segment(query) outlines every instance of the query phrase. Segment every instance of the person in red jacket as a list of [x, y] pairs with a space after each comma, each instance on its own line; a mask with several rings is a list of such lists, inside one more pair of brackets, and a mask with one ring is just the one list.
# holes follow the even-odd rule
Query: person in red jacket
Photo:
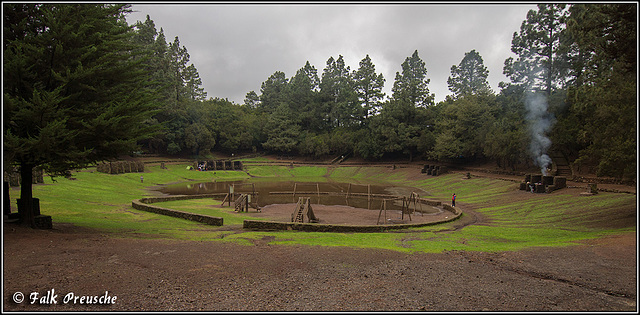
[[452, 207], [455, 207], [455, 202], [456, 196], [455, 192], [452, 196]]

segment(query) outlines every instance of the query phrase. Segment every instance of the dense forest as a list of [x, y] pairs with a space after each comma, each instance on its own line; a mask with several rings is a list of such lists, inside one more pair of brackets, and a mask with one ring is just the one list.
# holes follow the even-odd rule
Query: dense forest
[[[133, 141], [146, 152], [172, 155], [207, 156], [213, 153], [238, 154], [257, 152], [323, 158], [342, 155], [354, 156], [373, 161], [394, 158], [448, 162], [495, 161], [499, 166], [510, 169], [525, 165], [547, 166], [550, 156], [563, 156], [576, 171], [627, 179], [636, 178], [637, 118], [637, 28], [637, 6], [633, 4], [542, 4], [530, 11], [511, 41], [511, 50], [516, 56], [505, 60], [503, 71], [511, 82], [500, 82], [500, 91], [493, 91], [487, 82], [488, 71], [480, 54], [474, 50], [468, 51], [458, 65], [452, 65], [448, 83], [451, 95], [437, 104], [430, 92], [427, 65], [416, 50], [401, 64], [392, 81], [377, 73], [373, 60], [366, 54], [356, 70], [346, 66], [342, 56], [329, 56], [321, 72], [308, 62], [290, 77], [278, 70], [262, 82], [260, 91], [248, 91], [243, 104], [236, 104], [225, 99], [207, 96], [196, 68], [178, 37], [168, 40], [150, 17], [117, 34], [104, 30], [115, 44], [105, 44], [104, 49], [120, 49], [128, 54], [115, 53], [92, 57], [93, 63], [75, 64], [49, 69], [45, 61], [58, 54], [81, 59], [94, 53], [95, 44], [70, 37], [68, 46], [56, 48], [49, 43], [37, 46], [44, 38], [34, 38], [32, 44], [19, 48], [34, 54], [33, 64], [44, 69], [25, 82], [24, 69], [30, 61], [21, 60], [15, 48], [29, 31], [48, 33], [58, 25], [35, 25], [33, 16], [52, 19], [61, 24], [73, 22], [72, 29], [84, 30], [90, 14], [112, 14], [121, 28], [129, 6], [117, 6], [118, 12], [108, 12], [109, 5], [75, 4], [75, 11], [61, 9], [71, 4], [51, 5], [48, 15], [38, 15], [46, 6], [32, 4], [5, 7], [5, 83], [4, 87], [5, 111], [5, 156], [19, 164], [24, 155], [26, 134], [21, 137], [19, 108], [55, 99], [60, 103], [72, 101], [84, 84], [92, 84], [91, 105], [113, 101], [116, 106], [94, 119], [99, 124], [62, 117], [76, 112], [60, 112], [49, 127], [43, 125], [33, 132], [49, 132], [38, 141], [41, 150], [58, 142], [44, 143], [49, 139], [63, 140], [76, 134], [57, 134], [55, 127], [72, 122], [88, 126], [109, 140], [100, 154], [83, 138], [84, 147], [77, 147], [73, 154], [44, 156], [28, 165], [44, 165], [56, 169], [50, 161], [80, 160], [89, 162], [111, 157], [113, 147], [126, 147], [114, 136], [138, 122], [134, 132], [125, 137], [127, 146]], [[123, 73], [103, 72], [106, 61], [143, 71], [123, 79]], [[130, 82], [129, 88], [105, 83], [104, 77]], [[124, 104], [143, 91], [146, 95], [134, 106]], [[122, 97], [115, 101], [100, 92], [103, 88], [116, 89], [108, 95]], [[392, 84], [391, 96], [382, 92], [385, 84]], [[23, 89], [28, 84], [35, 84], [39, 89]], [[83, 163], [60, 165], [60, 170]], [[122, 125], [120, 129], [106, 126], [113, 123]], [[82, 10], [86, 11], [83, 19], [77, 18]], [[15, 30], [6, 25], [14, 22]]]
[[[636, 174], [636, 6], [627, 4], [583, 4], [567, 5], [545, 4], [529, 12], [519, 31], [514, 33], [510, 47], [516, 57], [505, 60], [504, 73], [511, 81], [501, 83], [499, 92], [492, 91], [487, 80], [488, 72], [479, 53], [474, 50], [468, 51], [458, 65], [452, 65], [448, 85], [452, 94], [437, 105], [429, 91], [426, 63], [416, 50], [402, 63], [392, 82], [378, 73], [368, 54], [360, 61], [358, 69], [351, 69], [344, 64], [343, 56], [330, 56], [321, 72], [308, 62], [290, 77], [278, 70], [263, 81], [259, 92], [248, 91], [244, 104], [237, 104], [215, 97], [207, 99], [200, 87], [200, 80], [185, 47], [180, 47], [178, 36], [168, 45], [161, 28], [159, 32], [150, 18], [135, 25], [136, 40], [155, 55], [149, 62], [157, 69], [156, 78], [166, 86], [159, 112], [147, 123], [165, 125], [166, 131], [144, 141], [145, 150], [155, 153], [205, 155], [211, 152], [235, 153], [260, 152], [317, 157], [351, 155], [370, 160], [393, 158], [426, 159], [447, 162], [466, 162], [478, 160], [493, 160], [506, 169], [530, 163], [543, 167], [547, 165], [550, 154], [564, 157], [576, 170], [591, 171], [603, 176], [634, 178]], [[385, 82], [393, 85], [390, 96], [382, 93]]]

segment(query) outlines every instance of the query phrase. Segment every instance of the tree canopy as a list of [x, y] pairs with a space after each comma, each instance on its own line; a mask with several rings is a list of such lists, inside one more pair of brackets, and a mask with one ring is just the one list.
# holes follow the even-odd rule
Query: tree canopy
[[483, 62], [483, 60], [479, 53], [472, 49], [471, 51], [466, 53], [459, 65], [451, 67], [451, 76], [449, 77], [447, 82], [450, 90], [454, 95], [454, 97], [461, 97], [467, 95], [473, 95], [491, 93], [491, 89], [487, 80], [489, 72]]
[[[451, 94], [438, 104], [430, 91], [427, 64], [415, 50], [400, 65], [393, 82], [386, 82], [382, 74], [376, 73], [375, 60], [369, 55], [363, 56], [357, 69], [350, 69], [342, 55], [328, 57], [323, 69], [317, 69], [307, 61], [291, 77], [277, 70], [262, 83], [260, 91], [249, 91], [243, 104], [231, 104], [217, 98], [215, 107], [206, 106], [201, 97], [183, 97], [198, 94], [198, 76], [194, 75], [193, 80], [171, 81], [165, 70], [157, 71], [156, 82], [167, 82], [156, 86], [172, 86], [171, 82], [179, 82], [188, 93], [164, 104], [152, 120], [166, 127], [166, 132], [145, 144], [148, 150], [176, 154], [195, 154], [194, 143], [189, 132], [213, 137], [206, 146], [199, 146], [198, 154], [263, 151], [278, 154], [298, 154], [316, 157], [349, 154], [367, 159], [406, 157], [452, 162], [482, 160], [493, 161], [504, 168], [532, 167], [548, 155], [563, 156], [577, 173], [593, 171], [600, 175], [627, 178], [635, 176], [636, 65], [635, 4], [542, 4], [529, 12], [511, 39], [511, 51], [515, 56], [505, 59], [503, 71], [510, 81], [499, 83], [499, 91], [492, 91], [488, 83], [488, 71], [477, 49], [468, 50], [458, 64], [451, 66], [451, 74], [447, 81]], [[162, 30], [153, 32], [153, 21], [145, 21], [146, 31], [138, 27], [139, 35], [157, 55], [168, 54], [177, 44], [163, 44]], [[544, 93], [544, 106], [539, 116], [532, 115], [529, 93]], [[186, 113], [197, 108], [203, 113], [210, 110], [225, 110], [235, 114], [201, 115], [197, 122]], [[156, 69], [170, 69], [169, 64], [155, 61]], [[545, 128], [533, 130], [541, 122], [536, 119], [549, 121]], [[384, 94], [384, 84], [392, 84], [390, 96]], [[542, 145], [533, 158], [534, 141]], [[224, 119], [234, 119], [234, 124], [224, 123]], [[165, 96], [176, 88], [165, 90]], [[188, 57], [184, 48], [181, 55]]]
[[21, 198], [27, 202], [22, 212], [24, 221], [32, 221], [31, 204], [31, 171], [38, 165], [53, 175], [64, 175], [71, 169], [85, 167], [95, 162], [130, 153], [138, 147], [138, 141], [150, 137], [153, 128], [143, 123], [156, 109], [153, 95], [156, 91], [149, 85], [144, 56], [132, 40], [132, 30], [124, 20], [128, 5], [48, 4], [5, 4], [3, 61], [4, 65], [3, 95], [4, 105], [4, 157], [10, 164], [19, 166], [22, 176]]

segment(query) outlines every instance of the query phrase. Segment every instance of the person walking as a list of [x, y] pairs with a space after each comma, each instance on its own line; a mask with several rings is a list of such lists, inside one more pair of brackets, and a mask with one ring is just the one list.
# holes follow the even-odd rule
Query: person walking
[[455, 192], [452, 196], [452, 207], [455, 207], [455, 202], [456, 196]]

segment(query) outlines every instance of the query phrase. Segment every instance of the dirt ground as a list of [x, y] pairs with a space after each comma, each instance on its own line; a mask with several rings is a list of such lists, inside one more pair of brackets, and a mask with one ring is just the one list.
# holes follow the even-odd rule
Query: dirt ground
[[[568, 248], [537, 248], [514, 252], [491, 253], [451, 251], [435, 254], [403, 254], [395, 251], [330, 247], [286, 246], [269, 245], [270, 239], [253, 240], [250, 246], [210, 242], [120, 238], [80, 227], [54, 222], [53, 230], [36, 230], [3, 223], [3, 311], [349, 311], [576, 311], [637, 312], [637, 233], [627, 233], [584, 242]], [[462, 211], [471, 215], [457, 225], [482, 224], [483, 218], [461, 202]], [[100, 302], [116, 302], [108, 305], [73, 303], [73, 296], [89, 296]], [[57, 304], [47, 305], [52, 300], [44, 298], [30, 305], [32, 292], [39, 292], [38, 298], [55, 295]], [[619, 215], [627, 224], [636, 222], [635, 209], [631, 220], [628, 213]], [[21, 295], [25, 296], [22, 304], [13, 301]], [[530, 198], [530, 194], [520, 193], [521, 198]], [[582, 189], [573, 188], [576, 195]]]

